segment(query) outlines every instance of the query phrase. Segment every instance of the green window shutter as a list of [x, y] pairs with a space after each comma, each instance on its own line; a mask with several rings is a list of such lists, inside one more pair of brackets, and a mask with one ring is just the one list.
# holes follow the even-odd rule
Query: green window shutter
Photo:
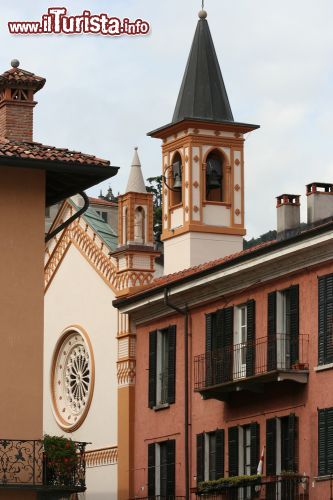
[[156, 404], [156, 374], [157, 342], [157, 331], [149, 332], [149, 375], [148, 404], [149, 408], [153, 408]]
[[299, 287], [300, 286], [296, 285], [289, 288], [290, 305], [290, 360], [291, 364], [302, 360], [299, 360]]
[[333, 472], [333, 408], [328, 408], [326, 411], [326, 445], [327, 449], [326, 453], [327, 459], [327, 474], [332, 474]]
[[288, 441], [287, 454], [288, 454], [287, 458], [288, 470], [290, 471], [297, 472], [298, 468], [298, 418], [293, 413], [288, 416]]
[[255, 374], [255, 356], [256, 352], [255, 343], [255, 330], [256, 314], [255, 316], [256, 307], [255, 309], [256, 304], [254, 300], [247, 301], [247, 336], [246, 359], [246, 375], [247, 377], [251, 376]]
[[325, 315], [326, 305], [325, 301], [326, 295], [325, 291], [326, 287], [326, 277], [321, 277], [318, 281], [318, 364], [320, 365], [325, 364]]
[[276, 426], [277, 428], [276, 422], [276, 418], [266, 420], [266, 475], [276, 475]]
[[275, 291], [268, 294], [268, 332], [267, 355], [267, 371], [275, 370], [277, 366], [276, 336], [276, 323], [277, 325], [276, 316], [276, 291]]
[[176, 379], [176, 327], [177, 326], [173, 325], [168, 328], [168, 403], [171, 404], [175, 403], [175, 399], [176, 385], [175, 383]]
[[333, 318], [333, 274], [319, 278], [318, 287], [318, 358], [318, 364], [325, 364], [333, 362], [332, 330]]
[[223, 309], [222, 334], [222, 344], [223, 360], [221, 374], [222, 378], [222, 382], [232, 380], [233, 364], [233, 332], [234, 310], [233, 306]]
[[167, 442], [167, 496], [170, 497], [175, 497], [175, 464], [176, 460], [175, 459], [175, 455], [176, 441], [174, 440], [170, 440], [168, 441]]
[[197, 484], [205, 480], [204, 475], [205, 453], [205, 437], [204, 433], [200, 433], [202, 434], [197, 434], [196, 439], [197, 451], [196, 449], [197, 463]]
[[155, 496], [155, 443], [148, 444], [148, 497]]
[[239, 436], [238, 432], [239, 430], [237, 426], [228, 429], [228, 442], [229, 464], [229, 476], [238, 476], [239, 472]]
[[218, 479], [224, 477], [224, 431], [223, 429], [219, 429], [217, 430], [216, 431], [216, 479]]
[[260, 452], [259, 448], [260, 444], [260, 427], [258, 423], [254, 422], [250, 424], [250, 428], [251, 450], [251, 474], [253, 475], [257, 474], [257, 470], [260, 456]]
[[318, 476], [322, 476], [327, 474], [327, 470], [326, 447], [326, 410], [324, 409], [318, 411]]
[[206, 314], [205, 319], [206, 317], [206, 353], [212, 351], [212, 346], [213, 326], [213, 314], [209, 313], [211, 314]]

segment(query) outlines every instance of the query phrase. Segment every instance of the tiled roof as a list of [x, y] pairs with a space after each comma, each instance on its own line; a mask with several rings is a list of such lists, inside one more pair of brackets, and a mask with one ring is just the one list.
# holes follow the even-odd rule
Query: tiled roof
[[5, 158], [14, 158], [56, 162], [64, 162], [70, 164], [92, 165], [101, 166], [109, 166], [110, 162], [91, 155], [84, 154], [80, 152], [74, 151], [64, 148], [58, 148], [35, 142], [22, 142], [10, 141], [4, 138], [0, 138], [0, 157]]
[[[82, 215], [83, 218], [86, 222], [98, 235], [105, 243], [110, 250], [113, 251], [117, 248], [118, 238], [117, 234], [113, 228], [96, 212], [97, 211], [90, 206], [87, 211]], [[80, 208], [70, 199], [70, 203], [74, 205], [78, 209]]]
[[90, 197], [89, 198], [90, 202], [94, 204], [102, 205], [107, 206], [115, 206], [119, 205], [115, 202], [113, 201], [110, 201], [98, 198]]
[[19, 68], [13, 68], [0, 75], [0, 88], [9, 87], [33, 88], [35, 92], [41, 89], [44, 85], [46, 81], [45, 78], [37, 76], [35, 74]]
[[[165, 286], [187, 277], [194, 276], [199, 273], [213, 268], [219, 265], [229, 262], [237, 258], [245, 255], [250, 254], [262, 248], [270, 246], [276, 242], [276, 240], [271, 240], [273, 241], [264, 242], [249, 248], [240, 252], [229, 255], [222, 258], [217, 259], [189, 268], [182, 270], [178, 272], [167, 275], [157, 278], [150, 283], [144, 290], [148, 289], [151, 290], [158, 287]], [[142, 288], [140, 291], [132, 294], [131, 297], [143, 293]]]

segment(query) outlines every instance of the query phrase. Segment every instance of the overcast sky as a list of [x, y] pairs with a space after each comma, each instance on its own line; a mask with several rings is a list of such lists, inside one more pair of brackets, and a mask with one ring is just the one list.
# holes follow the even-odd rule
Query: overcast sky
[[[145, 177], [159, 175], [161, 168], [160, 140], [145, 137], [147, 132], [170, 122], [173, 112], [195, 29], [202, 0], [72, 0], [53, 2], [44, 1], [0, 0], [1, 7], [0, 28], [0, 71], [9, 69], [11, 58], [19, 58], [22, 68], [47, 78], [45, 88], [36, 96], [39, 103], [35, 111], [34, 139], [47, 144], [79, 150], [105, 158], [121, 168], [118, 175], [110, 181], [115, 193], [124, 191], [134, 146], [138, 146]], [[206, 0], [208, 19], [234, 116], [237, 121], [259, 124], [261, 128], [248, 136], [245, 146], [246, 218], [248, 237], [256, 236], [276, 226], [275, 196], [284, 193], [302, 194], [302, 217], [305, 221], [305, 184], [314, 181], [333, 182], [332, 136], [333, 130], [333, 4], [332, 0], [281, 0], [277, 2], [262, 0]], [[104, 12], [117, 17], [142, 18], [152, 24], [149, 36], [120, 38], [85, 35], [15, 36], [8, 33], [7, 22], [14, 20], [37, 20], [54, 4], [66, 7], [71, 15], [78, 15], [86, 8], [97, 14]], [[89, 193], [98, 195], [99, 187]], [[108, 182], [102, 186], [105, 191]]]

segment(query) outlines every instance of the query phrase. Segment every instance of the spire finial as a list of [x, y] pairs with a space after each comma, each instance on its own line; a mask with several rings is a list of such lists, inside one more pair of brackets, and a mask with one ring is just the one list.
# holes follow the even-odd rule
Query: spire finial
[[14, 68], [18, 68], [20, 64], [19, 60], [17, 59], [13, 59], [11, 62], [11, 66]]
[[207, 17], [207, 11], [204, 9], [205, 5], [205, 0], [202, 0], [202, 8], [199, 13], [199, 15], [198, 13], [200, 19], [206, 19]]

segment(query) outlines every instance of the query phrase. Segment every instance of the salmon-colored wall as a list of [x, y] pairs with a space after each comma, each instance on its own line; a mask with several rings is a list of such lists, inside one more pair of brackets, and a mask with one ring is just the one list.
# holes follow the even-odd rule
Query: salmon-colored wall
[[[313, 479], [318, 475], [317, 440], [318, 428], [317, 409], [333, 407], [333, 368], [319, 373], [314, 370], [318, 363], [318, 276], [325, 275], [333, 272], [333, 263], [329, 263], [246, 291], [230, 297], [226, 300], [204, 305], [191, 311], [190, 322], [189, 356], [191, 369], [190, 378], [190, 420], [189, 424], [190, 442], [190, 487], [196, 487], [196, 434], [221, 428], [225, 428], [225, 475], [228, 475], [228, 446], [227, 431], [229, 427], [246, 424], [255, 421], [260, 424], [260, 450], [266, 443], [266, 419], [278, 416], [285, 416], [294, 412], [299, 418], [299, 472], [310, 477], [310, 499], [328, 498], [329, 480], [318, 482]], [[267, 336], [267, 294], [274, 290], [281, 290], [299, 284], [300, 302], [300, 334], [309, 335], [309, 378], [307, 384], [297, 384], [289, 382], [266, 384], [263, 393], [233, 393], [229, 402], [225, 403], [214, 400], [203, 400], [200, 394], [194, 392], [194, 380], [193, 357], [205, 352], [205, 313], [212, 312], [219, 308], [241, 304], [252, 298], [256, 301], [256, 338]], [[183, 496], [185, 492], [184, 473], [184, 406], [183, 317], [175, 315], [137, 328], [137, 375], [135, 391], [136, 418], [135, 423], [134, 468], [134, 494], [138, 496], [147, 496], [147, 449], [150, 442], [162, 441], [169, 438], [176, 439], [176, 495]], [[166, 409], [155, 411], [148, 408], [149, 331], [165, 327], [170, 324], [177, 324], [176, 375], [176, 403]]]
[[118, 388], [118, 473], [118, 500], [126, 500], [133, 497], [133, 471], [134, 467], [133, 463], [134, 457], [133, 451], [134, 445], [134, 440], [133, 436], [134, 430], [135, 413], [134, 398], [134, 386], [126, 386]]
[[28, 169], [5, 168], [0, 167], [0, 271], [1, 281], [0, 304], [0, 400], [0, 438], [19, 439], [40, 439], [42, 435], [43, 339], [43, 266], [44, 238], [45, 188], [45, 172]]

